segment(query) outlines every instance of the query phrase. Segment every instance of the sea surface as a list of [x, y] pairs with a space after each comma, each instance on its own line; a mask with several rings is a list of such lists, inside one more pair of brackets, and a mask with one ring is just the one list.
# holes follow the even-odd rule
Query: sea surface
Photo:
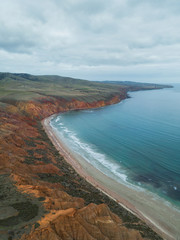
[[73, 111], [56, 116], [51, 122], [52, 127], [56, 129], [60, 137], [74, 152], [79, 154], [90, 163], [102, 172], [117, 181], [135, 188], [142, 188], [147, 190], [169, 202], [180, 210], [180, 84], [176, 84], [173, 88], [158, 90], [132, 92], [128, 93], [131, 97], [117, 104], [97, 109], [77, 111]]

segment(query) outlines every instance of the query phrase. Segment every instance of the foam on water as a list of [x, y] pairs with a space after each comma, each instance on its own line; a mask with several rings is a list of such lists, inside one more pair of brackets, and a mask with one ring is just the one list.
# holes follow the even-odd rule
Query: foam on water
[[79, 154], [91, 164], [93, 165], [99, 170], [104, 173], [104, 171], [109, 175], [115, 179], [117, 181], [121, 180], [127, 183], [127, 176], [123, 170], [121, 169], [120, 165], [107, 158], [106, 155], [97, 151], [96, 147], [86, 143], [80, 140], [75, 133], [71, 131], [66, 127], [64, 127], [64, 124], [56, 123], [60, 120], [59, 118], [57, 122], [55, 118], [55, 124], [51, 124], [52, 127], [57, 129], [56, 130], [60, 133], [59, 134], [66, 142], [68, 146], [71, 146], [71, 148], [75, 153]]
[[55, 121], [56, 123], [60, 121], [61, 119], [60, 115], [59, 117], [58, 115], [55, 119]]
[[81, 110], [84, 112], [89, 113], [93, 113], [95, 111], [93, 110]]

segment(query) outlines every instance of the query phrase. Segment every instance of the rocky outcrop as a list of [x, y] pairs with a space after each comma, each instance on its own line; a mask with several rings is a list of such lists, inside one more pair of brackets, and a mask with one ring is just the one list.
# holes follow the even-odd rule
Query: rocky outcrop
[[32, 240], [37, 239], [41, 240], [46, 239], [48, 240], [53, 239], [64, 240], [66, 239], [71, 240], [75, 239], [80, 240], [84, 239], [91, 240], [96, 240], [94, 239], [103, 240], [116, 240], [114, 239], [123, 240], [131, 239], [134, 240], [141, 240], [142, 238], [138, 232], [134, 230], [127, 231], [127, 228], [122, 226], [122, 222], [115, 214], [111, 213], [107, 205], [103, 204], [98, 206], [94, 204], [90, 204], [85, 207], [78, 210], [71, 208], [64, 211], [59, 211], [53, 220], [52, 216], [49, 217], [50, 219], [49, 223], [43, 224], [37, 230], [33, 231], [28, 235], [24, 235], [21, 240]]

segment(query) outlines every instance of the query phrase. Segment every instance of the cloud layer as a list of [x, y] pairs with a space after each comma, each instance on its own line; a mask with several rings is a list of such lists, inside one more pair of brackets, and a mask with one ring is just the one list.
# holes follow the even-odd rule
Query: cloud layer
[[0, 3], [1, 12], [0, 17], [0, 57], [1, 71], [20, 72], [28, 72], [34, 74], [56, 74], [96, 80], [126, 80], [168, 82], [178, 82], [180, 79], [180, 34], [179, 28], [180, 24], [180, 4], [179, 0], [158, 0], [154, 1], [150, 0], [114, 0], [110, 1], [104, 0], [68, 0], [64, 1], [58, 0], [41, 0], [37, 1], [33, 0], [7, 0]]

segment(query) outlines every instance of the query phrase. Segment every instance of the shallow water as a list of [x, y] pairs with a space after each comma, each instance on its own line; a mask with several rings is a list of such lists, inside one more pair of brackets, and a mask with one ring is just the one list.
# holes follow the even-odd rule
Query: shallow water
[[58, 130], [60, 135], [66, 143], [75, 152], [79, 154], [101, 171], [117, 181], [128, 184], [132, 187], [144, 188], [162, 197], [170, 202], [175, 206], [180, 207], [180, 85], [175, 85], [174, 88], [168, 89], [149, 91], [142, 91], [130, 93], [131, 98], [124, 101], [118, 104], [98, 109], [79, 111], [74, 111], [59, 115], [51, 121], [52, 126]]

